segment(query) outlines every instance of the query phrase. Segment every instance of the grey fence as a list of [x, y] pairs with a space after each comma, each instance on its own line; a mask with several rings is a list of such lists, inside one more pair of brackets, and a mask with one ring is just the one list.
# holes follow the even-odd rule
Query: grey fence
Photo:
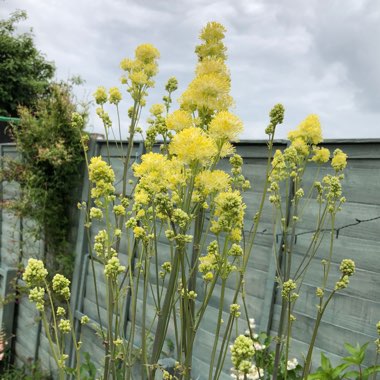
[[[331, 279], [327, 287], [332, 288], [338, 276], [339, 263], [344, 258], [353, 258], [356, 264], [357, 271], [348, 288], [334, 297], [325, 314], [316, 343], [315, 357], [318, 362], [320, 351], [326, 352], [336, 362], [345, 355], [344, 342], [362, 343], [376, 340], [376, 324], [380, 316], [380, 140], [335, 140], [324, 142], [331, 151], [338, 147], [348, 153], [349, 159], [343, 186], [347, 202], [338, 216]], [[76, 258], [72, 292], [72, 302], [77, 333], [82, 335], [83, 351], [89, 352], [93, 361], [101, 365], [103, 356], [103, 344], [93, 328], [98, 324], [106, 325], [105, 288], [103, 284], [102, 268], [95, 263], [95, 280], [88, 253], [88, 236], [84, 224], [84, 215], [78, 212], [75, 221], [75, 248]], [[275, 283], [275, 257], [279, 251], [280, 239], [273, 239], [272, 206], [266, 202], [256, 242], [249, 263], [246, 281], [248, 312], [256, 321], [258, 331], [276, 332], [279, 321], [281, 297]], [[47, 342], [38, 320], [36, 311], [26, 298], [17, 305], [17, 318], [12, 318], [15, 306], [11, 303], [3, 307], [0, 321], [9, 333], [15, 332], [15, 355], [19, 364], [39, 358], [45, 367], [54, 367], [50, 357]], [[3, 297], [10, 291], [9, 281], [17, 274], [16, 263], [25, 263], [27, 257], [38, 256], [41, 251], [41, 242], [35, 241], [28, 234], [27, 226], [31, 221], [19, 220], [3, 208], [0, 215], [1, 241], [0, 291]], [[317, 299], [314, 291], [321, 282], [322, 274], [320, 262], [328, 250], [328, 239], [326, 235], [303, 283], [303, 290], [293, 313], [297, 319], [293, 327], [292, 352], [301, 361], [311, 337], [311, 330], [315, 320]], [[258, 208], [265, 178], [265, 170], [267, 151], [266, 143], [248, 141], [237, 144], [236, 150], [244, 159], [243, 171], [254, 186], [244, 196], [247, 206], [245, 218], [249, 226]], [[200, 329], [195, 351], [194, 364], [195, 373], [202, 379], [206, 377], [213, 333], [217, 313], [218, 285]], [[301, 261], [314, 230], [317, 205], [313, 199], [299, 224], [295, 244], [295, 261]], [[120, 151], [113, 143], [108, 148], [104, 142], [93, 142], [90, 154], [107, 156], [110, 152], [110, 160], [119, 181], [116, 186], [118, 192], [121, 188], [122, 161]], [[2, 202], [12, 198], [18, 191], [17, 184], [2, 182], [0, 195]], [[230, 283], [226, 291], [224, 312], [226, 320], [234, 290], [234, 284]], [[318, 168], [311, 165], [306, 173], [304, 187], [312, 186]], [[88, 201], [89, 183], [85, 173], [82, 185], [82, 196], [78, 201]], [[143, 145], [136, 142], [132, 152], [132, 162], [138, 161], [143, 151]], [[165, 261], [170, 251], [164, 241], [159, 241], [160, 261]], [[14, 145], [1, 145], [1, 156], [16, 155]], [[122, 241], [120, 252], [122, 262], [127, 262], [126, 242]], [[375, 354], [375, 348], [371, 343], [366, 365], [372, 364]], [[79, 320], [85, 313], [93, 322], [81, 327]], [[129, 324], [128, 302], [122, 316], [124, 324]], [[98, 284], [99, 300], [99, 311], [96, 305], [94, 281]], [[152, 311], [148, 316], [147, 325], [153, 320], [153, 300], [147, 300]], [[94, 223], [89, 232], [92, 236], [102, 226]], [[286, 148], [286, 141], [276, 141], [276, 149]], [[232, 363], [226, 361], [224, 379], [230, 378], [227, 372]], [[321, 176], [330, 170], [324, 167], [320, 171]], [[137, 313], [141, 312], [141, 300], [137, 307]], [[20, 248], [24, 254], [20, 259]], [[228, 163], [222, 162], [221, 167]]]

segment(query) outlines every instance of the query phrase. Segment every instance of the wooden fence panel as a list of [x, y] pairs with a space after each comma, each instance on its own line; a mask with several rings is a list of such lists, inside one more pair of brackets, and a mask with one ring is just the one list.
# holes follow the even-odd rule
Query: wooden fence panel
[[[350, 281], [349, 287], [334, 297], [325, 314], [316, 344], [315, 362], [319, 360], [320, 351], [327, 352], [334, 362], [345, 355], [342, 344], [347, 341], [351, 343], [373, 341], [376, 337], [375, 325], [380, 318], [380, 262], [379, 258], [380, 234], [380, 141], [357, 141], [335, 140], [324, 144], [333, 151], [337, 146], [349, 154], [349, 162], [343, 183], [344, 195], [348, 199], [337, 219], [338, 234], [334, 240], [335, 249], [328, 288], [332, 288], [337, 278], [339, 263], [344, 258], [353, 258], [356, 263], [357, 271]], [[83, 351], [91, 353], [92, 360], [101, 365], [103, 358], [103, 343], [96, 335], [92, 325], [107, 325], [106, 316], [105, 284], [102, 265], [94, 263], [94, 271], [89, 258], [87, 232], [84, 226], [84, 212], [78, 216], [78, 228], [73, 232], [76, 236], [76, 263], [73, 281], [72, 298], [77, 333], [82, 335]], [[278, 326], [281, 301], [274, 282], [275, 272], [274, 256], [278, 251], [279, 241], [273, 243], [272, 206], [266, 201], [262, 220], [248, 266], [246, 285], [249, 315], [255, 318], [258, 330], [264, 331], [269, 328], [274, 334]], [[310, 339], [310, 332], [316, 313], [315, 289], [321, 282], [321, 261], [325, 256], [329, 246], [327, 233], [319, 251], [312, 261], [309, 273], [305, 278], [300, 297], [297, 301], [294, 313], [297, 318], [293, 328], [292, 352], [300, 362]], [[267, 148], [265, 142], [246, 142], [237, 143], [237, 151], [244, 159], [243, 173], [251, 181], [252, 187], [243, 197], [247, 205], [245, 219], [249, 225], [258, 209], [264, 185]], [[40, 357], [47, 361], [48, 349], [43, 333], [35, 321], [36, 313], [28, 301], [23, 299], [19, 308], [16, 351], [21, 358], [33, 357], [39, 343]], [[208, 360], [211, 352], [217, 312], [220, 284], [217, 285], [197, 338], [193, 364], [195, 375], [202, 379], [207, 378]], [[20, 239], [20, 228], [13, 216], [1, 209], [1, 269], [8, 259], [18, 254]], [[293, 263], [301, 262], [315, 225], [318, 205], [312, 200], [299, 225]], [[90, 155], [102, 155], [105, 159], [110, 151], [112, 165], [116, 174], [116, 191], [121, 193], [122, 185], [120, 181], [123, 168], [121, 152], [113, 142], [108, 146], [103, 142], [95, 142], [90, 148]], [[234, 291], [234, 281], [228, 281], [222, 319], [227, 320]], [[160, 253], [158, 265], [167, 260], [171, 252], [165, 238], [161, 238], [158, 245]], [[131, 242], [125, 239], [121, 241], [120, 254], [121, 262], [126, 263], [132, 250]], [[17, 185], [2, 182], [1, 200], [9, 199], [17, 190]], [[147, 326], [154, 320], [154, 300], [149, 293], [147, 300]], [[305, 175], [305, 189], [312, 185], [317, 169], [310, 167]], [[133, 149], [131, 164], [138, 161], [143, 151], [142, 144], [136, 143]], [[137, 337], [141, 332], [142, 299], [137, 301]], [[89, 183], [87, 177], [83, 180], [81, 200], [88, 202]], [[101, 223], [92, 223], [89, 236], [94, 236], [99, 229], [104, 228]], [[82, 314], [87, 314], [91, 320], [90, 326], [81, 326], [79, 322]], [[14, 147], [2, 145], [1, 155], [15, 153]], [[228, 371], [231, 366], [231, 359], [227, 358], [223, 380], [229, 379]], [[130, 323], [130, 311], [126, 308], [122, 311], [126, 324]], [[94, 288], [94, 279], [98, 285], [99, 317]], [[41, 241], [27, 251], [36, 253], [40, 252]], [[370, 353], [366, 365], [370, 364], [374, 354], [374, 346], [370, 345]], [[197, 292], [200, 298], [203, 292], [201, 279], [199, 279]], [[287, 143], [279, 140], [275, 148], [284, 149]], [[325, 175], [329, 170], [323, 167], [318, 173]], [[222, 160], [220, 167], [227, 168], [227, 162]], [[245, 331], [242, 323], [239, 333]], [[152, 274], [156, 264], [152, 261]], [[173, 339], [173, 333], [169, 332], [169, 338]], [[210, 234], [207, 241], [214, 239]]]

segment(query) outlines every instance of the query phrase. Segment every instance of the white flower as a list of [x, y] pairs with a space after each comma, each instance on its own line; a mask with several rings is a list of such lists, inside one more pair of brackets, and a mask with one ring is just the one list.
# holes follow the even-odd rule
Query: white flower
[[293, 370], [297, 367], [298, 363], [298, 360], [296, 358], [289, 360], [287, 363], [287, 369], [288, 371]]
[[265, 345], [262, 345], [258, 342], [254, 342], [254, 347], [256, 351], [260, 351], [265, 349]]
[[253, 318], [249, 318], [249, 324], [251, 329], [255, 329], [256, 328], [255, 319]]

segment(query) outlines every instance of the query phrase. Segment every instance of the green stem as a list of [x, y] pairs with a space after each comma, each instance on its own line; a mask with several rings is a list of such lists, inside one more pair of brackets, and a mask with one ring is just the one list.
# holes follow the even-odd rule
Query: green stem
[[224, 277], [222, 280], [221, 288], [221, 292], [219, 300], [219, 307], [217, 320], [217, 324], [216, 328], [214, 342], [211, 357], [209, 369], [209, 380], [211, 380], [213, 374], [216, 351], [218, 344], [220, 329], [223, 310], [225, 292], [226, 280]]
[[180, 255], [184, 255], [184, 252], [177, 250], [174, 256], [173, 266], [171, 271], [167, 289], [164, 300], [163, 306], [160, 314], [158, 318], [157, 328], [152, 351], [149, 370], [149, 380], [154, 380], [156, 370], [155, 366], [160, 356], [166, 335], [167, 330], [171, 311], [173, 302], [173, 297], [175, 293], [176, 289], [176, 284], [180, 263]]
[[336, 291], [334, 290], [333, 290], [323, 306], [323, 307], [318, 310], [318, 313], [312, 336], [307, 355], [303, 372], [303, 378], [306, 379], [310, 372], [310, 368], [311, 364], [312, 356], [313, 351], [317, 334], [320, 324], [322, 318], [327, 306], [331, 300]]
[[147, 296], [149, 276], [149, 261], [147, 258], [147, 253], [145, 248], [145, 255], [143, 251], [144, 259], [144, 276], [143, 299], [142, 319], [142, 323], [141, 340], [142, 338], [141, 351], [142, 362], [141, 369], [141, 379], [145, 378], [144, 374], [148, 367], [147, 366], [148, 362], [147, 357], [146, 332], [146, 320], [147, 314], [146, 316], [147, 304]]
[[[60, 363], [60, 360], [58, 356], [61, 356], [60, 351], [58, 346], [58, 353], [56, 351], [55, 346], [52, 340], [51, 335], [49, 331], [49, 326], [46, 319], [45, 312], [42, 312], [41, 315], [43, 323], [47, 338], [49, 342], [53, 357], [57, 365], [59, 373], [59, 378], [60, 380], [64, 380], [65, 376], [64, 373], [64, 369]], [[58, 345], [58, 341], [57, 344]]]
[[[288, 359], [289, 355], [290, 339], [291, 331], [291, 307], [290, 296], [288, 296], [288, 304], [287, 323], [287, 334], [286, 338], [285, 355], [285, 366], [287, 366]], [[287, 380], [287, 368], [285, 368], [285, 380]]]
[[76, 372], [77, 380], [81, 380], [80, 369], [81, 364], [80, 357], [80, 348], [78, 347], [78, 343], [75, 335], [74, 326], [74, 321], [71, 309], [70, 304], [67, 300], [66, 303], [69, 317], [70, 323], [72, 327], [71, 331], [73, 343], [74, 349], [75, 347], [76, 359]]

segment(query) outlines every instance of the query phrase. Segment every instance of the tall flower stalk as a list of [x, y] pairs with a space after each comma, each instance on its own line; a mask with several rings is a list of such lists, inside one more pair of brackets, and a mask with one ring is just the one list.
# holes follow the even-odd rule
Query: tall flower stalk
[[[277, 259], [277, 279], [282, 298], [282, 308], [275, 350], [273, 379], [277, 378], [281, 360], [289, 358], [292, 325], [295, 321], [293, 311], [305, 273], [317, 251], [323, 235], [322, 231], [326, 222], [331, 219], [331, 238], [334, 233], [336, 215], [344, 201], [340, 182], [346, 162], [345, 153], [335, 150], [331, 163], [335, 173], [314, 184], [319, 206], [316, 231], [304, 257], [296, 269], [292, 258], [297, 226], [305, 207], [303, 177], [307, 162], [328, 163], [331, 152], [317, 146], [323, 140], [317, 115], [309, 115], [297, 129], [289, 134], [290, 144], [284, 151], [273, 151], [275, 132], [284, 119], [284, 107], [278, 103], [269, 113], [268, 138], [268, 154], [263, 192], [251, 226], [243, 228], [246, 207], [242, 195], [251, 185], [243, 174], [243, 159], [235, 152], [234, 143], [243, 129], [243, 122], [229, 110], [233, 104], [229, 71], [226, 65], [225, 28], [220, 24], [211, 21], [201, 30], [200, 43], [195, 49], [198, 59], [194, 78], [179, 99], [179, 108], [172, 111], [172, 95], [179, 85], [174, 77], [168, 80], [163, 103], [151, 106], [145, 138], [145, 151], [138, 162], [131, 163], [134, 138], [141, 131], [138, 124], [149, 88], [153, 87], [159, 53], [151, 44], [140, 45], [136, 50], [134, 59], [124, 59], [120, 66], [125, 73], [122, 82], [130, 96], [128, 143], [126, 148], [121, 141], [115, 143], [122, 158], [121, 192], [116, 193], [109, 138], [116, 135], [107, 110], [108, 106], [116, 107], [119, 137], [121, 134], [121, 109], [122, 93], [116, 86], [108, 90], [100, 86], [94, 94], [98, 106], [97, 113], [104, 125], [106, 138], [106, 156], [86, 157], [91, 186], [89, 203], [79, 204], [86, 214], [97, 310], [100, 321], [100, 310], [95, 265], [102, 265], [106, 292], [106, 322], [99, 325], [104, 347], [103, 380], [132, 379], [136, 366], [141, 365], [137, 375], [142, 379], [154, 380], [160, 371], [165, 379], [172, 378], [160, 360], [169, 337], [174, 336], [174, 371], [177, 379], [190, 380], [193, 374], [194, 345], [213, 297], [218, 296], [214, 340], [211, 344], [208, 380], [220, 379], [232, 339], [238, 335], [240, 318], [243, 311], [249, 327], [247, 336], [237, 336], [231, 350], [235, 378], [263, 377], [263, 370], [253, 363], [256, 348], [251, 320], [248, 315], [245, 278], [250, 256], [256, 248], [255, 242], [267, 195], [275, 210], [275, 224], [282, 232], [281, 257]], [[349, 259], [341, 263], [342, 275], [332, 293], [324, 299], [333, 251], [333, 237], [329, 253], [324, 263], [323, 285], [317, 291], [320, 302], [315, 328], [306, 361], [304, 375], [309, 373], [314, 343], [322, 316], [334, 293], [346, 286], [353, 265]], [[67, 369], [62, 362], [63, 348], [53, 348], [60, 341], [59, 332], [68, 331], [72, 323], [71, 311], [67, 311], [70, 319], [63, 323], [54, 320], [53, 336], [47, 336], [62, 377]], [[44, 287], [29, 291], [38, 308], [47, 293], [50, 299], [49, 286], [44, 281]], [[232, 281], [235, 285], [231, 304], [227, 305], [226, 285]], [[92, 237], [91, 224], [94, 220], [102, 222], [103, 228]], [[80, 367], [80, 345], [73, 333], [74, 347], [77, 353], [76, 368]], [[220, 169], [220, 161], [229, 157], [230, 171]], [[84, 125], [79, 115], [75, 113], [72, 126]], [[163, 240], [168, 248], [168, 253], [161, 250]], [[228, 314], [227, 322], [222, 319], [224, 313]], [[122, 254], [128, 258], [122, 263]], [[149, 310], [151, 300], [154, 310]], [[156, 150], [158, 140], [162, 142]]]

